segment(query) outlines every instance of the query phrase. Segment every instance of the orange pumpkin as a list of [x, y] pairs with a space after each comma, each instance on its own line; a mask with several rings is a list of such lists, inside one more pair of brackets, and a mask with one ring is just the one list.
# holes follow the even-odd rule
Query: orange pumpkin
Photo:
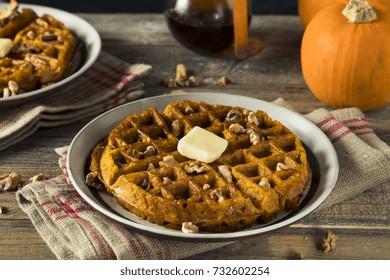
[[306, 28], [310, 21], [317, 12], [318, 12], [329, 5], [334, 3], [339, 0], [298, 0], [297, 4], [298, 6], [298, 14], [300, 18], [303, 27]]
[[390, 9], [387, 0], [370, 0], [370, 3], [360, 0], [344, 0], [321, 10], [311, 21], [304, 33], [301, 48], [301, 63], [303, 76], [309, 88], [318, 99], [334, 107], [358, 107], [363, 110], [369, 110], [379, 108], [390, 103]]

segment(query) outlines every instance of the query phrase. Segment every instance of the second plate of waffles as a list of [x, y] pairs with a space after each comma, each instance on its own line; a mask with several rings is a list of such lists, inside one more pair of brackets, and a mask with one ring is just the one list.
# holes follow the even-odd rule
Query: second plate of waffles
[[[121, 223], [140, 230], [160, 235], [190, 239], [232, 239], [266, 232], [292, 223], [305, 216], [318, 207], [331, 191], [337, 178], [338, 162], [333, 147], [324, 134], [313, 124], [295, 112], [257, 99], [227, 94], [194, 93], [179, 95], [168, 95], [138, 101], [122, 106], [104, 114], [87, 125], [75, 138], [70, 147], [68, 157], [68, 169], [71, 180], [81, 195], [96, 209]], [[178, 143], [195, 128], [202, 128], [227, 141], [227, 147], [217, 159], [207, 162], [194, 158], [190, 159], [177, 151]], [[316, 179], [311, 183], [311, 172]], [[92, 139], [101, 140], [93, 145]], [[89, 186], [102, 187], [102, 191]]]
[[57, 9], [38, 5], [20, 4], [14, 0], [10, 0], [10, 4], [0, 3], [0, 16], [1, 20], [0, 27], [0, 84], [2, 88], [0, 95], [0, 108], [7, 108], [36, 99], [73, 80], [83, 73], [93, 65], [101, 51], [101, 42], [99, 34], [88, 22], [73, 14]]

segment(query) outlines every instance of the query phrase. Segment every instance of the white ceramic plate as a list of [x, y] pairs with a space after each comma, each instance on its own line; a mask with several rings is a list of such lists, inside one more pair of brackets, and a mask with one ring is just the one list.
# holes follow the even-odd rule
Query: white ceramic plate
[[[90, 122], [76, 135], [71, 144], [68, 153], [67, 165], [70, 178], [76, 189], [87, 202], [98, 211], [118, 222], [137, 230], [166, 237], [192, 240], [215, 241], [223, 241], [251, 236], [271, 231], [291, 224], [306, 216], [319, 206], [330, 193], [335, 185], [339, 168], [337, 156], [332, 144], [319, 128], [302, 116], [285, 108], [257, 99], [235, 95], [216, 93], [190, 93], [179, 95], [167, 95], [144, 99], [123, 105], [101, 115]], [[114, 127], [118, 125], [126, 116], [135, 113], [140, 113], [147, 108], [155, 107], [159, 110], [164, 109], [169, 102], [184, 100], [204, 101], [211, 104], [222, 104], [242, 107], [253, 110], [264, 110], [274, 119], [278, 120], [295, 133], [302, 141], [307, 149], [308, 158], [312, 169], [312, 182], [300, 204], [300, 209], [277, 217], [267, 224], [257, 224], [248, 229], [230, 233], [210, 233], [186, 234], [180, 231], [168, 229], [145, 221], [118, 206], [114, 199], [103, 192], [98, 192], [87, 187], [84, 182], [90, 153], [96, 144], [104, 139]]]
[[[5, 98], [0, 98], [0, 108], [7, 108], [24, 103], [31, 100], [41, 98], [45, 95], [77, 78], [94, 64], [101, 50], [101, 40], [99, 34], [93, 26], [83, 19], [73, 14], [57, 9], [43, 6], [26, 4], [20, 4], [20, 9], [27, 8], [31, 8], [40, 16], [44, 14], [48, 14], [60, 21], [64, 23], [67, 28], [77, 37], [80, 45], [76, 53], [68, 73], [63, 79], [49, 86], [36, 90], [11, 97]], [[0, 11], [8, 7], [8, 3], [0, 3]]]

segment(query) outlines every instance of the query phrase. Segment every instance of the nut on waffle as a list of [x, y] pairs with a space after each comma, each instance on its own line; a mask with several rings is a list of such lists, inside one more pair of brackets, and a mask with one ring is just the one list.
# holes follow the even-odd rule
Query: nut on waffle
[[[33, 15], [29, 12], [25, 16], [26, 9], [21, 13], [17, 12], [17, 5], [16, 1], [11, 1], [10, 7], [2, 12], [8, 15], [9, 11], [13, 11], [5, 26], [0, 29], [0, 33], [12, 29], [12, 48], [8, 54], [4, 57], [0, 58], [0, 87], [3, 91], [0, 96], [7, 97], [37, 89], [55, 82], [62, 78], [67, 72], [70, 66], [74, 56], [76, 48], [76, 39], [63, 23], [57, 20], [52, 16], [45, 14], [39, 17], [31, 10]], [[10, 83], [17, 86], [12, 87]], [[23, 26], [20, 22], [24, 22]], [[18, 28], [17, 32], [13, 32]]]
[[[186, 232], [191, 232], [194, 225], [201, 231], [214, 232], [227, 232], [240, 230], [252, 226], [256, 221], [264, 223], [269, 221], [276, 215], [285, 210], [297, 208], [310, 177], [310, 169], [302, 143], [291, 131], [262, 111], [254, 112], [243, 108], [185, 100], [171, 103], [161, 112], [154, 108], [147, 109], [140, 114], [132, 114], [110, 132], [105, 141], [97, 145], [91, 155], [90, 172], [87, 177], [87, 185], [103, 187], [115, 197], [120, 205], [147, 221], [179, 230], [183, 225], [188, 227]], [[177, 150], [178, 141], [196, 126], [202, 127], [227, 140], [229, 145], [220, 158], [208, 164], [182, 156]]]

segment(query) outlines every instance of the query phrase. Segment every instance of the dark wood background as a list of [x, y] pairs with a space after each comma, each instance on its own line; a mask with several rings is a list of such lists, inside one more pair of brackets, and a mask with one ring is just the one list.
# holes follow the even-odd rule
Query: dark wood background
[[[128, 0], [65, 0], [19, 0], [20, 3], [30, 3], [59, 8], [71, 12], [78, 12], [111, 13], [118, 13], [122, 12], [131, 13], [160, 13], [164, 11], [165, 0], [144, 0], [140, 1]], [[252, 0], [252, 7], [253, 14], [286, 14], [291, 15], [297, 13], [297, 0]]]

